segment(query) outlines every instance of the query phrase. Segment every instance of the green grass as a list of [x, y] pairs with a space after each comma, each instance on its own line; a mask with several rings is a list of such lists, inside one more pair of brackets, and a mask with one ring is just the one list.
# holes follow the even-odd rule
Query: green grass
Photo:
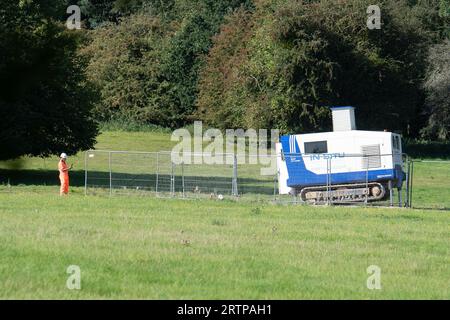
[[[445, 162], [415, 162], [413, 206], [444, 210], [412, 210], [393, 208], [318, 207], [273, 205], [268, 202], [256, 202], [257, 197], [236, 201], [160, 199], [146, 196], [84, 196], [84, 154], [70, 156], [69, 163], [74, 163], [76, 170], [71, 173], [71, 192], [68, 198], [58, 198], [57, 158], [26, 158], [0, 163], [0, 298], [99, 299], [316, 299], [450, 299], [450, 240], [449, 236], [450, 214], [450, 164]], [[170, 141], [170, 135], [163, 132], [113, 132], [103, 132], [98, 138], [96, 149], [140, 151], [170, 150], [175, 143]], [[149, 165], [146, 158], [115, 158], [116, 172], [139, 173], [143, 164]], [[68, 265], [80, 265], [82, 274], [82, 289], [74, 292], [66, 288]], [[368, 290], [366, 268], [377, 264], [381, 269], [382, 290]], [[256, 176], [258, 167], [240, 166], [239, 177]], [[90, 164], [94, 170], [107, 170], [97, 154]], [[227, 175], [228, 168], [224, 166], [211, 173], [211, 179]], [[263, 185], [271, 189], [270, 179], [265, 182], [248, 181], [247, 186]]]
[[[102, 133], [98, 136], [95, 148], [98, 150], [137, 151], [154, 152], [165, 150], [170, 150], [177, 142], [170, 142], [170, 134], [159, 132], [132, 132], [110, 131]], [[0, 161], [0, 169], [19, 170], [53, 170], [57, 169], [58, 158], [59, 154], [54, 156], [46, 158], [32, 157], [24, 157], [16, 160], [6, 161]], [[69, 163], [74, 163], [74, 170], [84, 170], [84, 152], [76, 155], [69, 155]]]
[[[223, 201], [187, 201], [140, 197], [85, 197], [77, 190], [65, 199], [54, 195], [34, 193], [18, 186], [14, 192], [0, 194], [0, 249], [2, 256], [0, 263], [0, 298], [125, 299], [325, 299], [450, 299], [449, 216], [448, 212], [372, 208], [279, 206]], [[66, 288], [66, 268], [70, 265], [80, 265], [82, 277], [82, 289], [71, 291]], [[368, 265], [378, 265], [381, 269], [382, 290], [370, 290], [366, 288], [367, 270]]]
[[445, 209], [450, 210], [450, 162], [425, 162], [414, 162], [413, 191], [412, 205], [416, 207], [421, 207], [441, 209]]

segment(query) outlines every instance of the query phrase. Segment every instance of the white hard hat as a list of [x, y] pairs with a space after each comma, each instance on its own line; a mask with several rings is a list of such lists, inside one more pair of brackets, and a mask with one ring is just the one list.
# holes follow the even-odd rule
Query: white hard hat
[[67, 158], [67, 154], [65, 153], [61, 153], [60, 158], [68, 159]]

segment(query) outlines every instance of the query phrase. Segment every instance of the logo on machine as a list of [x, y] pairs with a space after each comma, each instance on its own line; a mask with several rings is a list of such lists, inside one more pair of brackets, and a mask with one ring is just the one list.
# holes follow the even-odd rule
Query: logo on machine
[[297, 145], [296, 141], [295, 136], [291, 135], [290, 137], [289, 135], [289, 152], [293, 154], [300, 153], [300, 149], [299, 151]]
[[343, 158], [345, 157], [345, 153], [329, 153], [327, 154], [311, 154], [310, 156], [310, 160], [314, 161], [315, 160], [326, 160], [339, 158]]
[[[290, 162], [301, 162], [302, 160], [302, 155], [299, 153], [301, 153], [297, 144], [295, 136], [291, 135], [290, 137], [289, 135], [289, 156]], [[299, 155], [299, 157], [296, 157], [296, 155]]]
[[305, 158], [309, 157], [309, 160], [313, 161], [318, 160], [329, 160], [339, 158], [343, 158], [345, 157], [345, 153], [317, 153], [305, 155], [301, 153], [300, 149], [297, 143], [296, 137], [294, 135], [290, 135], [292, 136], [289, 136], [289, 157], [291, 162], [299, 162], [303, 160], [303, 158]]

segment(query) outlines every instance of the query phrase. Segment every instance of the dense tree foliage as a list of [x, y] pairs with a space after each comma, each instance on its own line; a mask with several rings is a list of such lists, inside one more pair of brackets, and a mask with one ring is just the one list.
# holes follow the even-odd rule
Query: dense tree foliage
[[[194, 113], [199, 70], [203, 62], [203, 56], [207, 54], [211, 45], [211, 38], [217, 31], [224, 17], [231, 9], [247, 1], [235, 0], [220, 1], [210, 0], [187, 0], [167, 1], [163, 7], [159, 1], [144, 1], [122, 3], [135, 12], [131, 15], [121, 18], [119, 24], [111, 23], [91, 31], [92, 42], [84, 51], [90, 59], [89, 71], [90, 77], [101, 91], [102, 99], [95, 110], [102, 119], [121, 117], [175, 128], [190, 121], [190, 116]], [[136, 11], [137, 3], [142, 4], [141, 9]]]
[[162, 2], [157, 0], [105, 0], [113, 12], [123, 17], [92, 31], [92, 42], [85, 50], [91, 60], [88, 73], [101, 92], [102, 98], [95, 108], [100, 119], [124, 118], [171, 127], [183, 125], [195, 119], [202, 119], [210, 125], [222, 128], [235, 127], [277, 127], [286, 132], [326, 130], [330, 128], [328, 106], [349, 104], [357, 106], [358, 126], [365, 129], [387, 129], [400, 131], [409, 136], [416, 136], [427, 120], [424, 111], [425, 92], [423, 88], [428, 48], [446, 37], [448, 29], [447, 0], [384, 0], [379, 2], [382, 12], [382, 30], [370, 30], [366, 27], [368, 0], [327, 1], [261, 0], [170, 0]]
[[[358, 126], [365, 129], [390, 129], [413, 135], [418, 131], [423, 95], [421, 83], [426, 67], [426, 54], [428, 46], [439, 39], [439, 33], [431, 27], [423, 12], [434, 19], [438, 16], [439, 2], [410, 4], [406, 1], [382, 1], [382, 30], [369, 30], [366, 25], [366, 10], [370, 2], [365, 0], [300, 2], [294, 1], [262, 1], [256, 1], [256, 10], [252, 13], [235, 12], [228, 20], [214, 40], [214, 45], [209, 54], [206, 67], [202, 71], [198, 104], [200, 117], [214, 126], [277, 127], [286, 132], [299, 132], [329, 129], [330, 122], [327, 105], [357, 105]], [[235, 26], [241, 26], [245, 31], [239, 32]], [[439, 19], [435, 27], [442, 24]]]
[[426, 101], [426, 113], [428, 117], [427, 125], [422, 131], [423, 135], [428, 138], [448, 141], [450, 138], [450, 40], [432, 47], [428, 58], [429, 62], [429, 68], [426, 81], [424, 85], [427, 94]]
[[140, 14], [136, 14], [122, 19], [120, 24], [109, 24], [96, 30], [91, 43], [82, 50], [82, 54], [90, 59], [90, 63], [87, 69], [90, 79], [98, 87], [101, 94], [101, 101], [96, 105], [95, 114], [104, 121], [114, 117], [119, 117], [129, 119], [144, 120], [150, 123], [166, 124], [172, 113], [166, 108], [167, 104], [164, 99], [167, 88], [167, 84], [161, 71], [160, 60], [169, 45], [169, 34], [174, 32], [173, 28], [163, 23], [160, 18]]
[[61, 14], [66, 12], [65, 1], [10, 1], [2, 0], [0, 4], [0, 117], [2, 121], [0, 136], [0, 159], [9, 159], [24, 155], [47, 155], [62, 152], [73, 153], [81, 149], [86, 149], [93, 146], [97, 132], [96, 124], [91, 117], [92, 102], [95, 97], [85, 81], [83, 62], [76, 53], [81, 40], [78, 33], [68, 31], [58, 20]]
[[73, 3], [76, 4], [80, 7], [84, 22], [87, 27], [92, 28], [96, 27], [110, 21], [116, 21], [120, 15], [120, 8], [116, 8], [115, 4], [116, 0], [79, 0]]
[[[450, 27], [450, 0], [380, 0], [382, 26], [380, 30], [367, 28], [367, 7], [373, 3], [367, 0], [203, 0], [0, 0], [0, 115], [3, 120], [0, 145], [2, 159], [16, 157], [24, 154], [43, 155], [62, 151], [71, 152], [91, 147], [97, 132], [95, 122], [117, 118], [174, 128], [201, 119], [218, 128], [278, 128], [285, 132], [304, 132], [330, 129], [329, 105], [353, 105], [357, 107], [357, 121], [359, 129], [387, 129], [401, 132], [409, 137], [444, 140], [449, 138], [448, 69]], [[69, 31], [64, 28], [67, 6], [73, 3], [81, 6], [84, 31]]]
[[210, 126], [222, 128], [232, 128], [243, 127], [243, 119], [246, 113], [245, 107], [253, 103], [260, 103], [260, 101], [254, 100], [253, 96], [245, 92], [246, 79], [242, 69], [243, 63], [247, 61], [248, 55], [247, 44], [251, 37], [255, 18], [256, 17], [242, 7], [227, 18], [218, 35], [213, 38], [214, 45], [211, 50], [207, 58], [206, 65], [202, 70], [200, 76], [198, 102], [198, 111], [196, 116], [207, 122]]

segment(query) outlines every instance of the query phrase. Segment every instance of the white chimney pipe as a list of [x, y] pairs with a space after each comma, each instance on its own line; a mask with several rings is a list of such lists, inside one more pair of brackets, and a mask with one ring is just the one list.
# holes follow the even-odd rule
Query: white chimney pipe
[[350, 106], [337, 106], [335, 107], [331, 107], [332, 113], [333, 131], [347, 131], [356, 130], [356, 124], [355, 120], [354, 107]]

